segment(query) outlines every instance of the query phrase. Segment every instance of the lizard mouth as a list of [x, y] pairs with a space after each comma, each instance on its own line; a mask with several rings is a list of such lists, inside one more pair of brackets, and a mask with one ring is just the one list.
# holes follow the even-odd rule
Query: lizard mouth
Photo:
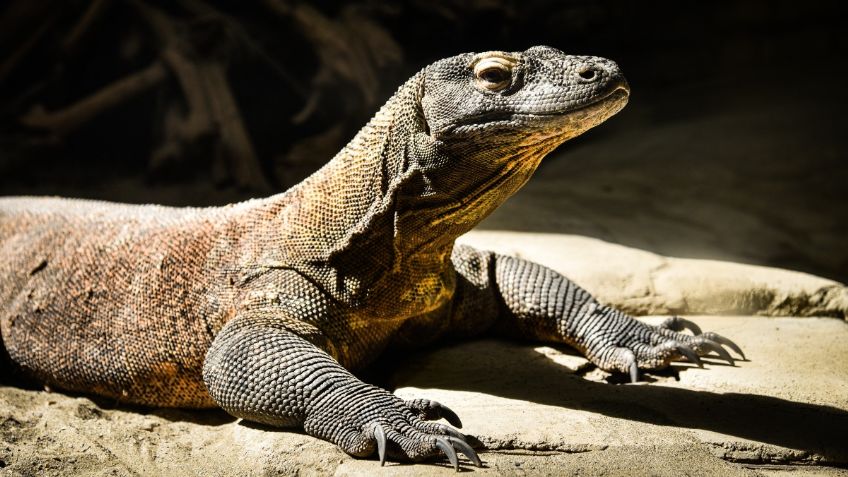
[[579, 113], [588, 111], [608, 109], [614, 109], [610, 115], [614, 114], [626, 105], [630, 92], [629, 87], [626, 82], [615, 86], [609, 92], [596, 100], [577, 108], [560, 112], [555, 112], [547, 114], [543, 113], [536, 114], [536, 116], [568, 116], [574, 113]]
[[540, 117], [563, 116], [567, 116], [571, 114], [583, 112], [594, 109], [602, 109], [598, 106], [605, 106], [622, 102], [621, 107], [625, 105], [630, 93], [629, 86], [624, 82], [613, 87], [607, 93], [592, 101], [577, 107], [559, 111], [524, 113], [513, 113], [512, 117]]
[[443, 133], [462, 135], [462, 134], [500, 126], [509, 129], [515, 128], [518, 123], [525, 126], [532, 126], [537, 125], [542, 128], [550, 126], [552, 121], [556, 124], [560, 118], [565, 123], [574, 123], [575, 119], [580, 121], [586, 120], [592, 123], [590, 127], [580, 128], [581, 132], [605, 120], [619, 111], [626, 105], [630, 92], [628, 84], [623, 81], [616, 83], [604, 94], [591, 101], [581, 105], [561, 110], [530, 112], [499, 112], [473, 116], [453, 124], [444, 129]]

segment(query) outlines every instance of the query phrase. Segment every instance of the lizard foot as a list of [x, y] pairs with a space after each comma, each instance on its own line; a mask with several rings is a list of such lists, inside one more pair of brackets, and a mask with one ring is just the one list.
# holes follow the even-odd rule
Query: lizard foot
[[[649, 325], [628, 317], [621, 321], [613, 340], [605, 339], [600, 346], [596, 342], [588, 347], [587, 354], [590, 360], [604, 370], [629, 374], [631, 382], [638, 382], [640, 369], [663, 369], [674, 361], [686, 360], [695, 364], [699, 367], [703, 367], [702, 356], [714, 355], [734, 366], [736, 361], [724, 347], [725, 346], [745, 359], [744, 354], [739, 346], [730, 340], [713, 332], [702, 332], [699, 326], [688, 320], [676, 316], [668, 319], [658, 326]], [[694, 333], [688, 335], [685, 330]]]
[[390, 393], [374, 386], [364, 385], [365, 388], [356, 390], [355, 394], [333, 399], [321, 411], [311, 414], [303, 425], [308, 433], [335, 443], [347, 453], [356, 457], [369, 457], [376, 453], [383, 466], [386, 459], [419, 461], [441, 455], [446, 456], [455, 469], [459, 469], [458, 453], [464, 454], [475, 465], [482, 466], [482, 462], [463, 434], [444, 424], [428, 421], [432, 419], [444, 418], [452, 423], [461, 423], [454, 412], [437, 402], [423, 399], [404, 401]]
[[388, 391], [361, 381], [324, 351], [285, 328], [282, 320], [274, 319], [265, 321], [252, 315], [233, 319], [220, 331], [208, 353], [204, 367], [204, 381], [216, 402], [230, 414], [266, 424], [289, 427], [302, 424], [307, 434], [329, 441], [355, 457], [369, 457], [376, 453], [383, 465], [388, 455], [391, 459], [416, 461], [445, 455], [457, 470], [459, 466], [458, 452], [463, 454], [476, 465], [481, 466], [481, 461], [462, 433], [445, 424], [429, 421], [438, 418], [444, 418], [453, 423], [461, 424], [455, 413], [441, 404], [427, 400], [404, 401]]

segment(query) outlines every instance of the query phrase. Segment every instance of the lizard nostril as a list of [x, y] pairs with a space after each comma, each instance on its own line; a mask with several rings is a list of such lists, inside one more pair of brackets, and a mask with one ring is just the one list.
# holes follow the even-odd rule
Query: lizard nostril
[[597, 77], [596, 69], [589, 67], [582, 67], [578, 72], [578, 74], [582, 79], [591, 81]]

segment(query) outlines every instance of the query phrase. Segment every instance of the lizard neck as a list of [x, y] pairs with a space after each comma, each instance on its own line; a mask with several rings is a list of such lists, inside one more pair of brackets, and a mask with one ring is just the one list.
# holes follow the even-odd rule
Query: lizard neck
[[425, 129], [419, 106], [421, 79], [420, 72], [402, 86], [355, 137], [327, 164], [301, 183], [272, 201], [276, 206], [275, 219], [272, 225], [283, 246], [284, 261], [323, 263], [347, 270], [362, 268], [363, 259], [367, 257], [369, 269], [382, 272], [395, 266], [402, 253], [396, 246], [404, 242], [401, 231], [396, 228], [398, 193], [410, 177], [408, 158], [410, 138]]
[[[453, 278], [449, 262], [455, 238], [472, 228], [526, 181], [546, 151], [506, 141], [461, 141], [454, 145], [430, 136], [421, 108], [422, 76], [420, 72], [401, 87], [359, 133], [329, 163], [291, 190], [263, 201], [255, 210], [262, 218], [245, 222], [257, 225], [252, 233], [265, 247], [251, 247], [247, 257], [241, 257], [239, 262], [273, 268], [293, 268], [337, 301], [353, 305], [382, 297], [391, 301], [376, 307], [388, 317], [413, 315], [433, 310], [444, 304], [453, 292]], [[391, 290], [425, 288], [430, 292], [398, 299]]]
[[[421, 108], [421, 97], [424, 87], [422, 72], [414, 76], [397, 91], [368, 123], [330, 162], [292, 189], [272, 199], [274, 220], [270, 231], [282, 247], [280, 259], [287, 263], [305, 262], [314, 265], [322, 263], [346, 272], [366, 268], [376, 277], [414, 262], [417, 268], [437, 273], [447, 265], [455, 238], [471, 229], [527, 181], [543, 156], [562, 141], [532, 141], [532, 147], [519, 141], [461, 141], [457, 144], [446, 143], [430, 136]], [[468, 170], [469, 174], [457, 174], [454, 169]], [[362, 267], [366, 256], [369, 267]]]

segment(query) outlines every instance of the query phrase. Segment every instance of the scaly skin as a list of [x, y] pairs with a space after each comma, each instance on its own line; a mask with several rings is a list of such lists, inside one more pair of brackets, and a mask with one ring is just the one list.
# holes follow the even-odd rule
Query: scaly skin
[[[301, 426], [310, 434], [335, 443], [351, 455], [418, 460], [443, 453], [457, 466], [457, 450], [479, 465], [479, 459], [457, 430], [430, 420], [444, 418], [459, 428], [459, 418], [443, 405], [423, 399], [404, 402], [385, 390], [363, 383], [348, 371], [370, 363], [388, 346], [423, 346], [446, 335], [473, 336], [492, 330], [508, 335], [570, 344], [603, 369], [629, 373], [636, 381], [638, 368], [661, 368], [671, 361], [712, 351], [732, 361], [719, 343], [735, 346], [715, 334], [702, 334], [692, 323], [673, 318], [663, 327], [648, 326], [600, 304], [564, 277], [538, 264], [454, 245], [454, 239], [474, 226], [525, 183], [545, 155], [566, 140], [602, 122], [625, 105], [629, 90], [616, 64], [600, 58], [569, 56], [553, 48], [535, 47], [524, 52], [465, 54], [433, 63], [406, 82], [358, 135], [329, 163], [298, 186], [282, 194], [220, 208], [183, 209], [46, 198], [0, 198], [0, 324], [4, 345], [14, 362], [53, 387], [98, 394], [151, 406], [221, 407], [235, 416], [277, 426]], [[680, 333], [687, 326], [699, 335]]]

